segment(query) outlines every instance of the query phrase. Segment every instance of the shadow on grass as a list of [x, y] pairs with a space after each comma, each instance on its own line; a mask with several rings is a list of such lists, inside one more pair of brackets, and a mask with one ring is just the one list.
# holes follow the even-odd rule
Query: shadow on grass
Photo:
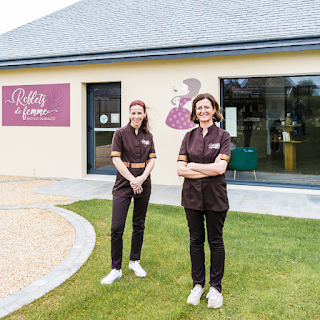
[[[137, 278], [128, 267], [132, 227], [132, 207], [130, 207], [124, 236], [123, 277], [112, 284], [104, 286], [100, 284], [101, 279], [111, 270], [110, 247], [110, 234], [112, 202], [105, 200], [78, 201], [63, 207], [85, 217], [95, 228], [97, 239], [96, 245], [89, 259], [79, 271], [58, 288], [27, 306], [10, 315], [5, 319], [160, 319], [316, 319], [320, 313], [319, 300], [319, 286], [320, 261], [318, 252], [320, 236], [320, 221], [233, 212], [228, 212], [224, 230], [224, 238], [226, 250], [226, 267], [223, 282], [224, 305], [216, 310], [207, 308], [205, 296], [202, 297], [200, 305], [195, 307], [185, 304], [192, 285], [190, 270], [188, 229], [183, 208], [163, 205], [148, 205], [144, 243], [142, 251], [141, 264], [147, 272], [147, 278]], [[209, 279], [209, 261], [207, 261], [207, 279]], [[205, 256], [210, 257], [207, 244]], [[206, 283], [205, 292], [210, 288]]]

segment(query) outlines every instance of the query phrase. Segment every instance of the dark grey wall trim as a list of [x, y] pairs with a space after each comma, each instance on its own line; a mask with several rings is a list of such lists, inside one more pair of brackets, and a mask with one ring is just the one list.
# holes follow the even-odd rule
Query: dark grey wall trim
[[0, 70], [47, 67], [95, 64], [106, 63], [113, 63], [139, 61], [166, 60], [173, 59], [195, 58], [221, 56], [255, 54], [299, 51], [320, 50], [320, 39], [314, 43], [306, 44], [302, 41], [271, 42], [267, 43], [245, 44], [229, 46], [224, 46], [214, 47], [216, 46], [203, 47], [183, 48], [160, 50], [148, 50], [136, 52], [126, 52], [105, 54], [73, 56], [67, 57], [45, 58], [40, 58], [27, 60], [7, 61], [0, 61]]
[[245, 185], [271, 187], [291, 188], [302, 189], [309, 189], [320, 190], [320, 186], [318, 185], [309, 185], [299, 184], [279, 183], [265, 182], [245, 181], [237, 181], [229, 179], [226, 179], [227, 183], [228, 184], [241, 185]]

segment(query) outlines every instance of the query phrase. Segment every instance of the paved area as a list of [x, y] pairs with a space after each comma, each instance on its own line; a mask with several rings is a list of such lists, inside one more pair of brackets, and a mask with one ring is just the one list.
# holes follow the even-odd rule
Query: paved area
[[[230, 206], [230, 210], [246, 212], [303, 218], [309, 218], [320, 219], [320, 190], [271, 187], [242, 185], [228, 184], [228, 194]], [[79, 180], [62, 180], [56, 183], [38, 189], [34, 192], [56, 195], [75, 197], [79, 197], [85, 199], [99, 198], [112, 200], [112, 189], [114, 182], [110, 177], [95, 175], [88, 175], [85, 179]], [[181, 194], [181, 186], [153, 185], [150, 202], [157, 204], [164, 204], [180, 206]]]
[[[75, 244], [67, 257], [55, 268], [45, 276], [28, 286], [0, 300], [0, 318], [39, 298], [60, 285], [77, 271], [89, 257], [95, 245], [95, 231], [89, 222], [77, 214], [64, 209], [55, 207], [53, 203], [42, 205], [12, 206], [0, 206], [0, 209], [21, 209], [33, 207], [42, 208], [60, 215], [66, 219], [74, 226], [76, 233]], [[262, 214], [266, 214], [304, 218], [320, 219], [320, 190], [282, 188], [228, 184], [228, 194], [231, 211], [241, 211]], [[112, 189], [114, 182], [113, 178], [102, 176], [88, 175], [85, 179], [77, 180], [63, 179], [53, 184], [36, 189], [32, 192], [54, 195], [76, 197], [84, 200], [93, 198], [112, 199]], [[181, 192], [181, 186], [173, 186], [153, 185], [150, 203], [180, 206]]]

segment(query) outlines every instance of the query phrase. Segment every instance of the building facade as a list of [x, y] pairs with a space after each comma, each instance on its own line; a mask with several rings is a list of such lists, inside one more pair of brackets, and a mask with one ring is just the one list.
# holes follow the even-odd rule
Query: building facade
[[[114, 130], [128, 124], [128, 115], [130, 102], [139, 98], [148, 106], [157, 155], [156, 165], [152, 175], [153, 183], [179, 185], [181, 181], [176, 173], [176, 162], [182, 138], [186, 132], [194, 127], [188, 120], [192, 100], [198, 93], [211, 92], [224, 109], [225, 119], [221, 125], [231, 133], [231, 149], [242, 147], [258, 149], [257, 183], [285, 183], [294, 186], [320, 186], [319, 154], [320, 118], [320, 37], [306, 36], [310, 29], [301, 31], [304, 35], [273, 38], [272, 42], [265, 36], [255, 40], [241, 39], [237, 41], [210, 43], [200, 39], [196, 44], [192, 39], [186, 40], [184, 46], [153, 47], [148, 49], [135, 48], [120, 50], [90, 52], [85, 48], [77, 54], [70, 49], [68, 55], [61, 49], [54, 53], [32, 51], [29, 46], [24, 52], [22, 43], [17, 37], [29, 28], [38, 29], [37, 21], [33, 24], [27, 25], [0, 36], [0, 50], [4, 53], [0, 62], [0, 78], [2, 111], [0, 115], [0, 143], [2, 154], [0, 161], [0, 175], [15, 175], [82, 179], [88, 174], [115, 175], [115, 170], [110, 157], [110, 147]], [[77, 14], [91, 3], [84, 0], [56, 14], [57, 25], [61, 16]], [[256, 183], [252, 172], [238, 172], [235, 181], [245, 183]], [[7, 52], [4, 59], [5, 41], [16, 39], [14, 44], [22, 50], [18, 55], [15, 47]], [[227, 178], [234, 179], [233, 171], [227, 171]], [[50, 19], [41, 18], [41, 24], [49, 23]], [[98, 5], [104, 1], [92, 1]]]

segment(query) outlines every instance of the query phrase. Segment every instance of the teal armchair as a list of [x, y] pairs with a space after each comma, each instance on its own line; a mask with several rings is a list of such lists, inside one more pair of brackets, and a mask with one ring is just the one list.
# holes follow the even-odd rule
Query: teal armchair
[[255, 170], [257, 169], [258, 163], [258, 149], [251, 147], [241, 147], [231, 150], [231, 156], [230, 160], [228, 164], [228, 169], [233, 170], [234, 170], [234, 181], [235, 179], [237, 170], [248, 171], [249, 171], [253, 170], [255, 179], [256, 182], [257, 180]]

